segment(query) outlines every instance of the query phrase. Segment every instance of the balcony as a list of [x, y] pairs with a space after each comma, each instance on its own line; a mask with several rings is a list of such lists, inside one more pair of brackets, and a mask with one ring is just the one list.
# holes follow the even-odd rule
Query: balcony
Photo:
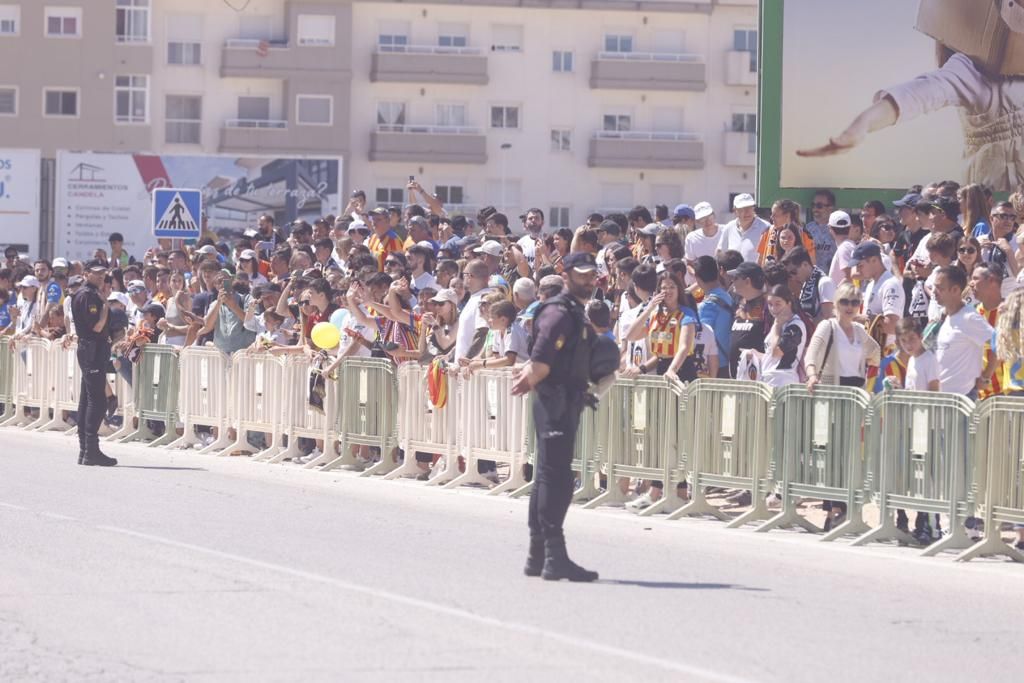
[[683, 91], [702, 91], [706, 89], [706, 65], [701, 55], [625, 52], [600, 52], [591, 65], [590, 88], [638, 90]]
[[337, 48], [294, 46], [284, 41], [276, 41], [249, 39], [228, 39], [223, 46], [220, 73], [221, 77], [285, 79], [295, 77], [302, 77], [327, 82], [341, 82], [350, 75], [349, 68], [343, 68]]
[[680, 170], [704, 168], [704, 143], [700, 135], [680, 132], [601, 131], [597, 131], [590, 141], [588, 163], [590, 167]]
[[464, 47], [414, 46], [390, 46], [383, 50], [379, 48], [372, 56], [370, 80], [374, 82], [388, 82], [485, 85], [488, 81], [487, 57], [482, 55], [478, 48]]
[[732, 86], [744, 86], [749, 87], [758, 85], [758, 75], [756, 67], [752, 69], [752, 60], [755, 58], [749, 51], [726, 51], [726, 66], [725, 70], [726, 78], [726, 84]]
[[724, 165], [728, 166], [749, 167], [755, 166], [756, 162], [757, 143], [756, 132], [724, 131]]
[[219, 151], [223, 153], [239, 153], [243, 154], [260, 152], [277, 153], [321, 153], [327, 145], [324, 136], [325, 126], [302, 126], [290, 127], [285, 120], [255, 119], [228, 119], [222, 127]]
[[486, 138], [481, 129], [461, 126], [395, 125], [380, 125], [371, 133], [369, 161], [395, 161], [429, 163], [452, 163], [483, 164], [487, 161]]

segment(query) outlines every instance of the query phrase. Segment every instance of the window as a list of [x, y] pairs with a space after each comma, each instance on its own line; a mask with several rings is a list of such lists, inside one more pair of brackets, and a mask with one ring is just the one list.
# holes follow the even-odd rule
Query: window
[[116, 38], [118, 42], [149, 42], [149, 0], [117, 0], [116, 15]]
[[203, 17], [197, 14], [173, 14], [168, 16], [167, 27], [167, 64], [172, 65], [200, 65], [202, 61], [202, 39]]
[[464, 104], [438, 104], [436, 107], [436, 122], [438, 126], [457, 127], [462, 127], [466, 125], [466, 108]]
[[571, 129], [556, 129], [551, 129], [551, 150], [555, 152], [568, 151], [572, 151], [572, 133]]
[[61, 37], [76, 38], [81, 36], [82, 7], [45, 7], [45, 35], [49, 37]]
[[454, 185], [437, 185], [435, 188], [435, 195], [442, 204], [449, 205], [453, 204], [460, 205], [464, 203], [464, 190], [462, 186]]
[[631, 35], [613, 34], [606, 34], [604, 38], [604, 51], [609, 52], [629, 53], [633, 51], [633, 39]]
[[570, 51], [553, 51], [552, 55], [553, 59], [553, 71], [567, 73], [573, 71], [573, 53]]
[[552, 228], [565, 228], [569, 227], [569, 207], [561, 206], [554, 206], [549, 208], [548, 215], [547, 213], [548, 225]]
[[500, 128], [515, 129], [519, 128], [519, 106], [491, 106], [491, 128]]
[[334, 15], [323, 15], [299, 14], [297, 24], [298, 44], [304, 46], [335, 46], [335, 31], [336, 19]]
[[603, 130], [607, 132], [626, 132], [631, 130], [631, 115], [625, 114], [605, 114], [603, 117]]
[[0, 116], [17, 116], [17, 99], [18, 91], [17, 87], [11, 86], [0, 86]]
[[143, 124], [148, 123], [148, 76], [143, 75], [133, 76], [125, 76], [117, 75], [115, 79], [115, 122], [120, 123], [128, 123]]
[[734, 31], [734, 51], [748, 51], [750, 55], [750, 72], [756, 72], [758, 68], [758, 31], [750, 29], [738, 29]]
[[200, 144], [201, 138], [202, 98], [198, 96], [168, 95], [166, 99], [166, 143], [171, 144]]
[[20, 5], [0, 5], [0, 36], [15, 36], [19, 35], [20, 29]]
[[734, 113], [732, 116], [732, 122], [731, 129], [735, 132], [744, 132], [749, 134], [748, 139], [748, 152], [756, 154], [757, 138], [756, 134], [757, 130], [757, 115], [752, 113]]
[[404, 187], [378, 187], [375, 191], [375, 202], [379, 205], [401, 205], [405, 203], [405, 193], [406, 191]]
[[378, 51], [383, 52], [404, 52], [408, 42], [408, 36], [395, 34], [380, 34], [378, 37]]
[[401, 102], [379, 102], [377, 109], [377, 118], [378, 130], [383, 131], [401, 132], [404, 128], [406, 122], [405, 111], [405, 104]]
[[76, 117], [79, 115], [78, 106], [78, 98], [79, 94], [77, 89], [44, 89], [44, 114], [48, 116], [61, 117], [65, 116], [70, 117]]
[[265, 97], [239, 96], [237, 102], [237, 127], [259, 127], [270, 119], [270, 97]]
[[491, 49], [495, 52], [522, 52], [523, 32], [522, 26], [516, 25], [494, 25], [492, 29], [493, 41]]
[[468, 43], [467, 35], [468, 33], [467, 27], [463, 24], [454, 24], [447, 23], [439, 25], [438, 36], [438, 47], [445, 47], [460, 48], [467, 47]]
[[297, 95], [297, 123], [303, 125], [333, 125], [333, 96], [315, 95]]

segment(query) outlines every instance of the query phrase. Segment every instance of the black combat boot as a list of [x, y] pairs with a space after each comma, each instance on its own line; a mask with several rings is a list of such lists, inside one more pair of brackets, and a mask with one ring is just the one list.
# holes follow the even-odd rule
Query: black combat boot
[[525, 575], [531, 577], [541, 576], [545, 563], [545, 544], [542, 536], [538, 535], [531, 535], [529, 549], [524, 571]]
[[84, 458], [79, 463], [87, 466], [93, 466], [108, 467], [117, 465], [117, 460], [107, 456], [100, 451], [98, 443], [93, 444], [89, 444], [86, 450]]
[[81, 465], [83, 464], [87, 450], [86, 442], [84, 434], [80, 425], [79, 427], [78, 437], [79, 445], [78, 464]]
[[595, 582], [599, 577], [597, 572], [587, 570], [572, 562], [568, 557], [564, 538], [558, 539], [549, 539], [545, 541], [545, 560], [542, 572], [542, 578], [546, 580], [555, 581], [563, 579], [567, 579], [573, 582]]

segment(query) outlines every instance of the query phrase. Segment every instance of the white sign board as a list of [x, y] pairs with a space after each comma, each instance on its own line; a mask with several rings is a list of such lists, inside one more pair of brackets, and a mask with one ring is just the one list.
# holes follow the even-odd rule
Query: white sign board
[[0, 246], [5, 247], [11, 245], [17, 246], [20, 252], [34, 258], [39, 255], [39, 245], [40, 225], [39, 220], [41, 155], [39, 150], [19, 149], [0, 149]]

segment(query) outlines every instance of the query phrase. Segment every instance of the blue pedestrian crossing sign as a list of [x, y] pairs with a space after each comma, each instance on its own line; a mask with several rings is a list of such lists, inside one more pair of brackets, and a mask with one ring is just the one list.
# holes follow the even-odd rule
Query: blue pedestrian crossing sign
[[199, 237], [201, 232], [202, 194], [199, 190], [172, 188], [158, 188], [152, 192], [153, 214], [153, 235], [159, 238], [195, 239]]

